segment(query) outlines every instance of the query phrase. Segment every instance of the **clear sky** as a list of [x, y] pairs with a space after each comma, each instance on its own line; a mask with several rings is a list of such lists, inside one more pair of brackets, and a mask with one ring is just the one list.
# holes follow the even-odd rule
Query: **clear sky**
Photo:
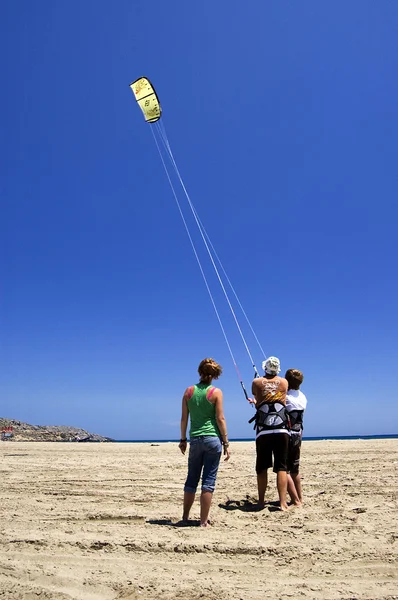
[[[222, 388], [230, 437], [250, 437], [252, 410], [246, 402], [147, 125], [128, 86], [142, 74], [152, 79], [162, 102], [165, 127], [186, 186], [267, 355], [279, 355], [283, 371], [291, 366], [305, 372], [303, 390], [310, 401], [304, 428], [307, 436], [398, 433], [398, 409], [394, 376], [397, 372], [397, 275], [398, 3], [391, 0], [308, 1], [228, 0], [193, 2], [182, 0], [146, 2], [90, 0], [3, 0], [0, 7], [1, 95], [1, 201], [0, 240], [1, 276], [0, 415], [36, 424], [60, 424], [78, 426], [119, 439], [179, 438], [180, 400], [185, 387], [195, 382], [197, 365], [207, 355], [223, 364]], [[208, 264], [204, 261], [225, 327], [247, 389], [253, 376], [251, 364]], [[246, 329], [250, 349], [260, 368], [262, 356]]]

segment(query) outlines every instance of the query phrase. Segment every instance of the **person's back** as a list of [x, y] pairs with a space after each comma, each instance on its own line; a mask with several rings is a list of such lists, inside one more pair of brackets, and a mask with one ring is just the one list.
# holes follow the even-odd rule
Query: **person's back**
[[192, 395], [187, 401], [190, 420], [190, 438], [198, 436], [215, 436], [220, 437], [219, 429], [217, 424], [215, 404], [210, 401], [216, 388], [207, 383], [201, 382], [192, 387]]
[[305, 395], [301, 390], [297, 389], [288, 389], [286, 397], [286, 409], [289, 415], [291, 424], [291, 431], [296, 432], [301, 432], [303, 429], [303, 420], [304, 412], [307, 406], [307, 399]]
[[267, 434], [286, 433], [287, 427], [285, 416], [286, 397], [288, 386], [287, 380], [278, 376], [266, 375], [267, 376], [255, 379], [252, 383], [252, 393], [256, 399], [257, 415], [258, 417], [256, 425], [256, 437]]
[[255, 395], [257, 402], [257, 407], [264, 402], [273, 402], [277, 400], [286, 405], [286, 395], [288, 388], [288, 383], [286, 379], [275, 375], [271, 375], [257, 378], [253, 381], [252, 388], [253, 394]]

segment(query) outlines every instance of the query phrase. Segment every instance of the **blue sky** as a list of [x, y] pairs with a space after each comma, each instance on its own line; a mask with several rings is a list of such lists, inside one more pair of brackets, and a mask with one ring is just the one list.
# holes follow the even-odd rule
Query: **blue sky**
[[[142, 74], [152, 79], [162, 102], [165, 127], [184, 181], [266, 353], [280, 357], [283, 371], [291, 366], [305, 371], [304, 391], [309, 400], [305, 431], [308, 436], [398, 433], [398, 410], [394, 395], [397, 358], [397, 187], [398, 6], [395, 2], [363, 0], [329, 2], [211, 1], [132, 2], [3, 0], [0, 11], [2, 145], [0, 242], [1, 276], [0, 415], [38, 424], [70, 424], [119, 439], [178, 438], [181, 396], [186, 386], [195, 382], [199, 360], [211, 355], [225, 367], [221, 382], [230, 437], [251, 437], [250, 409], [245, 400], [151, 136], [128, 86]], [[246, 387], [250, 388], [252, 367], [204, 254], [204, 265]], [[246, 339], [259, 367], [263, 359], [249, 332]]]

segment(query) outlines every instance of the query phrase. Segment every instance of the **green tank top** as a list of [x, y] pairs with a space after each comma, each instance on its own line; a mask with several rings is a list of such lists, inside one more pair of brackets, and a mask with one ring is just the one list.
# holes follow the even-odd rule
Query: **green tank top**
[[201, 436], [211, 436], [220, 437], [220, 433], [217, 424], [216, 420], [215, 405], [210, 402], [206, 396], [207, 393], [212, 386], [204, 383], [200, 383], [194, 386], [193, 396], [187, 401], [190, 418], [190, 438]]

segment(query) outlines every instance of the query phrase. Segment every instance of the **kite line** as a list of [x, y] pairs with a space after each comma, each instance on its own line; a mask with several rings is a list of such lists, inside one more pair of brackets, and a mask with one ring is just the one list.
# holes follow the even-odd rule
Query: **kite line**
[[166, 154], [181, 186], [201, 237], [204, 246], [210, 259], [215, 273], [241, 338], [254, 370], [255, 377], [259, 377], [258, 371], [235, 312], [216, 263], [217, 262], [247, 322], [264, 358], [265, 354], [246, 313], [214, 247], [209, 236], [202, 223], [187, 190], [174, 157], [163, 123], [160, 119], [162, 112], [158, 97], [151, 83], [145, 78], [141, 78], [133, 82], [130, 86], [142, 111], [147, 122], [153, 124], [151, 128], [152, 135], [182, 220], [206, 287], [239, 380], [241, 386], [247, 400], [248, 396], [234, 355], [207, 279], [180, 202], [165, 160], [164, 154]]

